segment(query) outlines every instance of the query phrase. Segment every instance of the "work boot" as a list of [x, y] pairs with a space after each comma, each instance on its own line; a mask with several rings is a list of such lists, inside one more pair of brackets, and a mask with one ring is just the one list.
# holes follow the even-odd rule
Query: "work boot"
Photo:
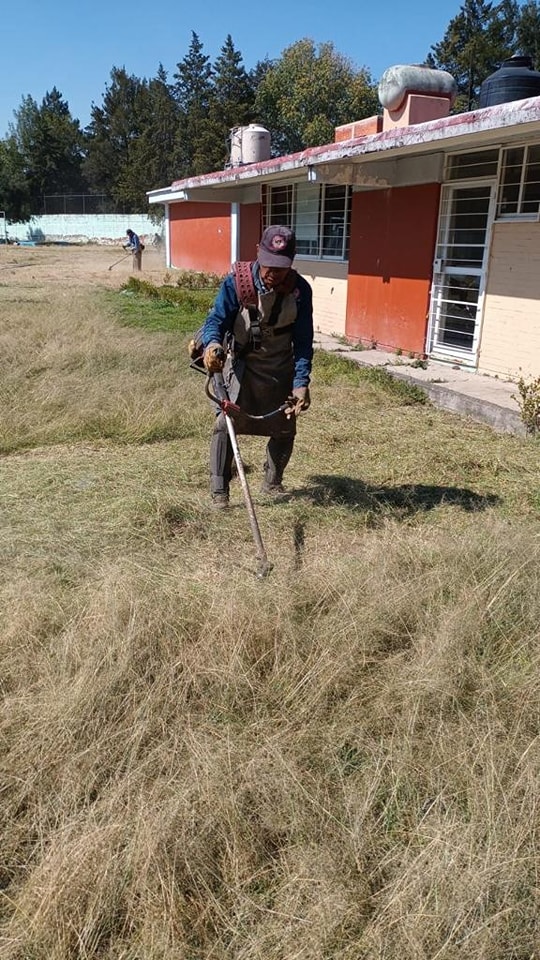
[[260, 490], [261, 494], [272, 499], [278, 500], [285, 496], [286, 492], [281, 480], [271, 478], [267, 470], [265, 470], [265, 475]]
[[211, 504], [214, 509], [225, 509], [229, 507], [229, 493], [224, 491], [223, 492], [213, 493], [211, 496]]
[[261, 495], [277, 502], [286, 498], [287, 493], [282, 484], [268, 485], [264, 483], [261, 487]]
[[289, 461], [293, 449], [294, 437], [279, 439], [270, 436], [267, 446], [265, 461], [263, 467], [264, 477], [260, 493], [275, 500], [279, 500], [286, 496], [286, 492], [282, 485], [283, 473]]

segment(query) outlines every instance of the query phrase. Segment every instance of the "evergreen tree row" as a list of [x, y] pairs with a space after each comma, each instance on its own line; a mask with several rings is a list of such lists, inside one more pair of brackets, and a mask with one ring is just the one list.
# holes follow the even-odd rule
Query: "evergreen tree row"
[[[113, 67], [100, 105], [92, 104], [90, 124], [84, 130], [71, 115], [68, 104], [55, 86], [38, 105], [30, 96], [24, 97], [6, 138], [0, 141], [0, 205], [11, 222], [25, 220], [44, 211], [44, 198], [54, 195], [104, 195], [117, 209], [132, 213], [147, 209], [146, 191], [165, 187], [175, 180], [224, 168], [229, 156], [230, 129], [257, 121], [271, 131], [273, 155], [282, 155], [332, 141], [335, 126], [373, 115], [381, 110], [375, 85], [368, 69], [356, 67], [329, 43], [317, 44], [305, 38], [286, 48], [278, 60], [264, 60], [248, 71], [229, 34], [215, 62], [211, 63], [195, 31], [188, 50], [170, 79], [161, 64], [155, 77], [147, 81], [128, 74], [124, 68]], [[540, 66], [540, 7], [537, 0], [528, 0], [521, 6], [514, 0], [503, 0], [498, 4], [480, 0], [465, 0], [441, 41], [432, 45], [424, 63], [451, 72], [458, 86], [457, 112], [476, 107], [481, 83], [503, 60], [517, 52], [531, 56], [535, 66]]]

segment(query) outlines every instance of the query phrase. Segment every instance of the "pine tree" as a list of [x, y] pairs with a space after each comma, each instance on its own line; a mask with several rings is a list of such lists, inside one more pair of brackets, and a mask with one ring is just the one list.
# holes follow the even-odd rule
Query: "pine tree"
[[210, 170], [223, 168], [229, 154], [228, 143], [230, 131], [233, 127], [246, 125], [253, 120], [255, 94], [253, 85], [243, 65], [241, 53], [235, 50], [232, 38], [229, 34], [213, 67], [213, 83], [210, 110], [210, 131], [212, 139], [209, 156]]
[[85, 192], [86, 185], [82, 172], [84, 136], [80, 128], [79, 121], [72, 118], [69, 107], [58, 90], [54, 87], [44, 97], [40, 106], [29, 96], [23, 98], [20, 108], [15, 113], [15, 122], [12, 126], [12, 150], [15, 145], [20, 155], [32, 213], [38, 214], [43, 212], [43, 196], [50, 194], [64, 194]]
[[0, 208], [4, 211], [9, 222], [25, 222], [29, 220], [34, 212], [31, 200], [29, 183], [26, 174], [23, 156], [18, 147], [15, 136], [12, 134], [0, 141]]
[[91, 110], [91, 121], [87, 129], [88, 141], [84, 172], [94, 192], [104, 194], [115, 202], [119, 207], [127, 212], [137, 212], [146, 201], [145, 190], [140, 183], [134, 182], [134, 170], [130, 169], [136, 158], [136, 143], [142, 132], [145, 100], [147, 93], [147, 82], [126, 73], [124, 68], [113, 67], [111, 71], [111, 83], [106, 88], [101, 108], [93, 104]]
[[173, 96], [172, 89], [167, 80], [166, 72], [160, 63], [156, 77], [141, 91], [139, 119], [141, 133], [132, 146], [132, 156], [130, 166], [132, 184], [147, 204], [146, 192], [166, 186], [178, 176], [178, 159], [175, 155], [179, 120], [179, 108]]
[[519, 53], [529, 56], [532, 58], [535, 69], [540, 69], [540, 7], [536, 0], [529, 0], [521, 7], [517, 30], [517, 49]]
[[209, 166], [207, 151], [211, 146], [209, 112], [212, 95], [212, 69], [208, 58], [203, 52], [203, 46], [197, 34], [192, 31], [192, 37], [188, 53], [177, 65], [177, 71], [174, 75], [173, 93], [179, 107], [179, 124], [175, 152], [179, 159], [178, 178], [208, 172]]
[[458, 93], [454, 107], [455, 113], [477, 107], [481, 83], [508, 58], [515, 52], [517, 27], [519, 18], [519, 8], [515, 0], [504, 0], [496, 6], [486, 0], [465, 0], [457, 16], [452, 19], [442, 40], [432, 46], [426, 61], [429, 66], [448, 71], [456, 81]]
[[267, 57], [262, 60], [257, 62], [254, 67], [249, 70], [248, 75], [251, 86], [255, 94], [260, 84], [268, 72], [274, 65], [275, 61]]

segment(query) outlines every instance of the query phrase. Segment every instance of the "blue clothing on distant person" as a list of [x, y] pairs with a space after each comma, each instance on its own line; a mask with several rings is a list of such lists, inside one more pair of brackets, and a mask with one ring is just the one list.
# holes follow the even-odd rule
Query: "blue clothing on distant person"
[[132, 252], [133, 262], [133, 269], [137, 271], [141, 271], [142, 259], [142, 254], [144, 247], [138, 235], [133, 230], [129, 229], [125, 232], [128, 238], [128, 242], [124, 245], [124, 249], [130, 250]]
[[125, 234], [129, 237], [128, 241], [125, 245], [125, 249], [128, 249], [135, 253], [139, 251], [141, 247], [141, 242], [139, 236], [132, 230], [128, 229]]

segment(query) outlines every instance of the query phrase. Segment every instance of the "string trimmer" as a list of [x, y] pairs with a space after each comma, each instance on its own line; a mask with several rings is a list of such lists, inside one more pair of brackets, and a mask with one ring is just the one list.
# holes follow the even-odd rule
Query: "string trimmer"
[[132, 256], [131, 252], [129, 253], [113, 263], [108, 268], [109, 272], [115, 266], [126, 259]]
[[[257, 550], [259, 565], [256, 575], [263, 580], [271, 571], [274, 565], [269, 562], [263, 542], [248, 484], [236, 436], [236, 432], [231, 414], [242, 413], [245, 418], [261, 421], [289, 408], [290, 403], [284, 403], [277, 409], [267, 414], [259, 416], [247, 414], [237, 405], [230, 401], [222, 373], [207, 377], [205, 389], [208, 398], [219, 406], [224, 416], [236, 464], [253, 536]], [[212, 380], [214, 392], [209, 388]]]

